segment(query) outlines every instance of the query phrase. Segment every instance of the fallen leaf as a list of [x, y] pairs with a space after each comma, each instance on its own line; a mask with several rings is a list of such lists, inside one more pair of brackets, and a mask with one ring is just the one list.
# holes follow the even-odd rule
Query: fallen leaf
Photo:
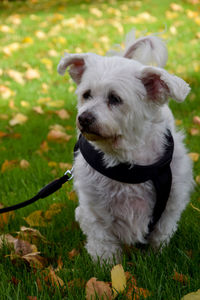
[[15, 243], [17, 239], [12, 236], [13, 235], [8, 234], [4, 234], [0, 236], [0, 250], [4, 244], [10, 245], [10, 244], [14, 246]]
[[177, 281], [185, 285], [186, 284], [188, 283], [188, 277], [187, 276], [177, 272], [178, 271], [174, 271], [173, 280]]
[[195, 128], [191, 128], [190, 131], [189, 131], [192, 136], [196, 136], [200, 134], [200, 133], [199, 129]]
[[37, 253], [29, 253], [25, 255], [24, 254], [21, 258], [27, 262], [28, 262], [28, 263], [32, 268], [37, 269], [45, 269], [43, 268], [47, 265], [47, 261], [46, 258], [43, 257], [39, 255], [39, 252], [35, 252]]
[[52, 107], [57, 108], [63, 107], [65, 102], [63, 101], [65, 100], [53, 100], [55, 101], [51, 101], [47, 102], [47, 105]]
[[200, 117], [198, 116], [194, 116], [193, 119], [193, 123], [199, 125], [200, 125]]
[[188, 154], [191, 159], [193, 162], [197, 162], [199, 159], [199, 153], [195, 153], [193, 152]]
[[52, 216], [54, 216], [60, 213], [65, 205], [61, 203], [55, 203], [51, 205], [48, 210], [46, 210], [44, 214], [44, 218], [49, 221], [50, 220], [54, 217]]
[[87, 282], [86, 287], [86, 300], [93, 300], [98, 299], [105, 300], [109, 300], [113, 299], [112, 296], [112, 291], [108, 283], [101, 281], [97, 281], [97, 278], [93, 277]]
[[56, 267], [55, 272], [60, 271], [63, 267], [63, 262], [61, 257], [60, 255], [57, 261], [57, 269]]
[[79, 200], [78, 199], [77, 195], [75, 191], [70, 191], [72, 192], [67, 192], [67, 194], [68, 200], [75, 201]]
[[200, 298], [200, 289], [195, 292], [190, 293], [181, 298], [181, 300], [199, 300]]
[[196, 207], [195, 207], [192, 203], [190, 204], [193, 209], [199, 212], [200, 212], [200, 209]]
[[42, 210], [38, 210], [31, 213], [31, 214], [26, 217], [24, 217], [24, 219], [29, 225], [30, 226], [32, 227], [33, 226], [46, 227], [48, 225], [48, 221], [44, 218], [44, 214]]
[[37, 300], [38, 299], [37, 296], [27, 296], [27, 299], [30, 300]]
[[60, 162], [59, 164], [58, 162], [58, 167], [63, 170], [72, 169], [72, 164], [68, 163]]
[[0, 131], [0, 138], [2, 138], [8, 136], [8, 134], [4, 132]]
[[29, 118], [25, 115], [21, 113], [17, 113], [9, 122], [10, 126], [21, 125], [25, 123], [28, 119]]
[[176, 3], [172, 3], [171, 2], [170, 7], [173, 11], [182, 12], [184, 10], [182, 6]]
[[94, 7], [91, 7], [89, 10], [91, 14], [95, 15], [95, 16], [100, 18], [100, 16], [101, 18], [103, 14], [102, 11], [101, 12], [98, 8]]
[[19, 165], [21, 169], [26, 169], [30, 167], [30, 163], [26, 160], [24, 159], [20, 161]]
[[11, 44], [10, 44], [4, 47], [3, 48], [3, 53], [7, 55], [7, 56], [11, 56], [13, 52], [14, 52], [20, 49], [20, 44], [16, 42]]
[[31, 37], [25, 37], [22, 41], [23, 44], [33, 44], [34, 41], [33, 40]]
[[36, 244], [40, 243], [42, 241], [43, 243], [47, 243], [47, 241], [45, 237], [36, 229], [28, 227], [23, 226], [19, 228], [21, 229], [20, 230], [18, 233], [18, 238], [25, 240], [31, 243]]
[[22, 85], [26, 84], [25, 83], [25, 81], [24, 81], [22, 73], [19, 72], [15, 70], [9, 69], [11, 70], [8, 70], [6, 71], [7, 75], [11, 78], [16, 82]]
[[46, 38], [46, 33], [42, 31], [39, 30], [35, 32], [35, 35], [37, 38], [42, 40]]
[[69, 117], [70, 117], [68, 112], [64, 109], [60, 109], [62, 110], [59, 110], [55, 112], [59, 117], [59, 118], [64, 120], [65, 119], [69, 119]]
[[65, 133], [65, 132], [53, 130], [50, 130], [50, 131], [47, 136], [47, 140], [53, 142], [51, 141], [56, 142], [68, 142], [71, 138], [71, 136]]
[[22, 256], [32, 253], [30, 254], [37, 253], [38, 253], [37, 247], [35, 245], [31, 244], [27, 241], [21, 240], [23, 239], [16, 239], [16, 241], [14, 245], [15, 253], [18, 255]]
[[118, 294], [118, 293], [123, 292], [126, 287], [126, 278], [124, 270], [121, 264], [117, 264], [119, 265], [114, 266], [111, 271], [111, 275], [112, 287], [114, 294], [115, 298]]
[[68, 255], [69, 259], [73, 259], [75, 257], [79, 255], [79, 251], [78, 250], [74, 248], [75, 249], [72, 249], [69, 253], [68, 251]]
[[18, 166], [18, 161], [16, 160], [9, 160], [11, 161], [5, 160], [1, 167], [1, 172], [3, 173], [8, 170], [10, 170]]
[[15, 95], [15, 92], [11, 90], [11, 89], [6, 86], [2, 85], [0, 85], [0, 95], [3, 99], [7, 99], [10, 98], [10, 97]]
[[195, 179], [196, 183], [199, 184], [200, 184], [200, 175], [197, 175]]
[[31, 68], [29, 69], [25, 72], [25, 73], [24, 77], [28, 80], [38, 79], [40, 78], [40, 74], [38, 70], [36, 69]]
[[64, 282], [63, 281], [60, 277], [55, 274], [55, 272], [51, 266], [49, 267], [45, 270], [43, 271], [42, 275], [44, 279], [44, 281], [48, 284], [50, 284], [50, 286], [56, 287], [60, 288], [58, 287], [62, 287], [64, 286]]
[[33, 111], [37, 113], [38, 114], [44, 114], [44, 112], [42, 108], [43, 107], [38, 106], [34, 106], [36, 107], [33, 107]]

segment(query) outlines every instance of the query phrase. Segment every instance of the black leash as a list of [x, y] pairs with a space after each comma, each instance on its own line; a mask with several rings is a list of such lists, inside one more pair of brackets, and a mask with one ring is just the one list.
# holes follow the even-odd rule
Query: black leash
[[45, 198], [60, 189], [64, 183], [72, 179], [73, 178], [72, 171], [68, 170], [62, 177], [51, 182], [41, 189], [34, 197], [30, 199], [12, 206], [7, 207], [3, 208], [0, 209], [0, 214], [8, 212], [19, 209], [33, 203], [38, 200], [41, 199]]

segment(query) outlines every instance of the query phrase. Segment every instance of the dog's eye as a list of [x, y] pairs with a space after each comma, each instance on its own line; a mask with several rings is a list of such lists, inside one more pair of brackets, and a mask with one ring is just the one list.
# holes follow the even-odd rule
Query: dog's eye
[[91, 98], [91, 90], [88, 90], [83, 93], [82, 97], [86, 100], [90, 98]]
[[122, 99], [117, 95], [112, 92], [108, 95], [109, 105], [117, 105], [122, 103]]

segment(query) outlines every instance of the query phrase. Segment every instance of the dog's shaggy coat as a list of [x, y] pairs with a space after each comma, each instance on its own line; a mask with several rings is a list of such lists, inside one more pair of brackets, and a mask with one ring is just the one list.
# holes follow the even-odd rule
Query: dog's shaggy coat
[[[122, 163], [145, 165], [153, 164], [162, 157], [165, 148], [167, 129], [171, 131], [174, 141], [174, 152], [171, 164], [172, 177], [172, 187], [165, 211], [147, 240], [148, 226], [151, 219], [156, 197], [155, 189], [151, 181], [139, 184], [125, 184], [110, 179], [102, 175], [89, 166], [80, 153], [77, 154], [74, 165], [74, 183], [79, 199], [79, 205], [76, 209], [76, 218], [87, 237], [86, 247], [93, 259], [112, 260], [113, 256], [120, 257], [122, 243], [133, 244], [137, 242], [149, 243], [157, 247], [168, 242], [176, 230], [178, 221], [189, 200], [193, 185], [192, 164], [183, 142], [184, 135], [176, 130], [172, 113], [168, 106], [168, 101], [170, 97], [179, 102], [183, 102], [190, 90], [188, 84], [180, 78], [170, 74], [163, 69], [167, 60], [167, 50], [162, 40], [154, 36], [147, 36], [134, 41], [128, 41], [125, 50], [110, 57], [104, 57], [89, 53], [83, 54], [66, 54], [61, 60], [58, 66], [58, 71], [62, 76], [69, 65], [69, 74], [77, 84], [78, 105], [77, 126], [82, 133], [95, 147], [103, 152], [105, 166], [113, 166]], [[157, 65], [156, 67], [149, 64]]]

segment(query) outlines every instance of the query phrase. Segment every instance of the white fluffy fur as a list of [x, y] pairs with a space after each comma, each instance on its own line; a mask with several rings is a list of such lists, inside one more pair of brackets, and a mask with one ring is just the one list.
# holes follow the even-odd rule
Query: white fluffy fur
[[[176, 230], [178, 221], [189, 200], [193, 185], [192, 165], [183, 142], [184, 135], [176, 130], [173, 116], [168, 106], [168, 98], [171, 97], [180, 102], [184, 100], [190, 90], [189, 86], [181, 79], [170, 74], [162, 68], [146, 66], [153, 56], [160, 67], [165, 64], [167, 56], [165, 47], [162, 41], [155, 37], [146, 37], [138, 40], [138, 46], [133, 48], [130, 42], [123, 56], [103, 57], [91, 53], [81, 54], [67, 54], [62, 58], [58, 67], [58, 72], [63, 75], [67, 67], [70, 66], [70, 74], [77, 84], [78, 108], [77, 124], [87, 139], [98, 149], [104, 152], [105, 166], [112, 166], [122, 162], [127, 162], [133, 164], [147, 165], [156, 162], [163, 155], [165, 140], [165, 134], [169, 128], [174, 138], [175, 148], [171, 168], [173, 176], [172, 188], [165, 211], [147, 242], [145, 238], [155, 202], [155, 190], [151, 181], [140, 184], [124, 184], [105, 177], [90, 167], [79, 152], [74, 164], [74, 183], [79, 199], [79, 205], [76, 209], [76, 218], [87, 237], [86, 248], [93, 259], [112, 259], [114, 254], [119, 259], [122, 243], [133, 244], [137, 242], [149, 243], [155, 246], [159, 246], [164, 243], [168, 243], [171, 237]], [[95, 116], [95, 122], [92, 126], [92, 133], [82, 130], [78, 117], [86, 111]], [[115, 93], [122, 99], [122, 103], [117, 105], [109, 105], [108, 96], [111, 91]], [[92, 91], [90, 99], [83, 99], [83, 94], [88, 90]], [[128, 50], [131, 54], [131, 59], [125, 57]], [[93, 134], [95, 129], [98, 134]]]

